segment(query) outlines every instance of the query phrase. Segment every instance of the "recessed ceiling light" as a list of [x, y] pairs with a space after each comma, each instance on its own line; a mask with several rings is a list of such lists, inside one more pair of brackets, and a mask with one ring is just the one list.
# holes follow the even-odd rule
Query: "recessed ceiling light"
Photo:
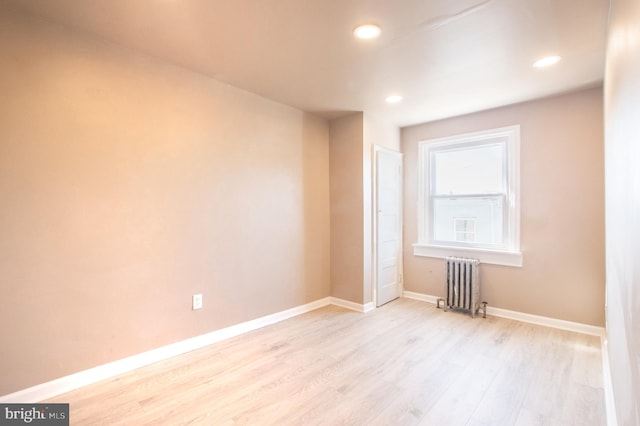
[[557, 63], [561, 60], [561, 56], [557, 56], [553, 55], [555, 56], [549, 56], [541, 59], [535, 62], [534, 62], [533, 66], [537, 68], [541, 68], [546, 67], [553, 65]]
[[396, 95], [389, 95], [384, 101], [390, 104], [394, 104], [399, 102], [402, 100], [402, 96]]
[[370, 39], [377, 38], [381, 33], [381, 29], [378, 25], [372, 24], [365, 24], [357, 27], [353, 30], [353, 34], [358, 38], [363, 39]]

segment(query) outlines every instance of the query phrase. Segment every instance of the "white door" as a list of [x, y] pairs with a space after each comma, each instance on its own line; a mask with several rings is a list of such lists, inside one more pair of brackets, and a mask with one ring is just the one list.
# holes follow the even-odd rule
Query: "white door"
[[402, 153], [375, 146], [375, 228], [374, 244], [376, 295], [376, 305], [380, 306], [399, 297], [401, 292], [402, 246], [402, 210], [401, 206], [402, 182]]

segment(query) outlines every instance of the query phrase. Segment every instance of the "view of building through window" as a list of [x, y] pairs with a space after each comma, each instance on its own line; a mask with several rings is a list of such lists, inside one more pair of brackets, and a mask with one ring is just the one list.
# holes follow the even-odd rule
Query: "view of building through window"
[[454, 218], [454, 223], [455, 241], [466, 241], [471, 242], [475, 241], [475, 228], [476, 218]]

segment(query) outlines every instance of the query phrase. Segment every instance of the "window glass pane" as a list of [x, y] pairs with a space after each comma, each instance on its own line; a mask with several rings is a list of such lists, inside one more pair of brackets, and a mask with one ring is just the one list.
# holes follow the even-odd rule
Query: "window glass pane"
[[477, 244], [498, 245], [503, 244], [504, 205], [503, 196], [493, 197], [438, 198], [433, 198], [433, 241], [448, 242], [464, 241]]
[[487, 194], [504, 192], [504, 186], [505, 182], [503, 177], [505, 154], [505, 143], [494, 143], [462, 148], [443, 150], [436, 150], [432, 152], [432, 165], [435, 169], [432, 176], [435, 180], [435, 195], [472, 194]]

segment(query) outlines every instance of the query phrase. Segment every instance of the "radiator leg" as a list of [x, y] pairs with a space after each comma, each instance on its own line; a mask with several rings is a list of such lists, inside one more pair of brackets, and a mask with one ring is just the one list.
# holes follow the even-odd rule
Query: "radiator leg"
[[445, 300], [446, 299], [440, 298], [439, 297], [439, 301], [442, 301], [443, 305], [443, 309], [446, 313], [448, 310], [448, 306]]
[[485, 301], [482, 302], [483, 308], [482, 308], [483, 310], [483, 318], [486, 318], [487, 302]]
[[438, 298], [437, 301], [437, 309], [440, 309], [440, 302], [444, 302], [444, 299], [442, 298]]

